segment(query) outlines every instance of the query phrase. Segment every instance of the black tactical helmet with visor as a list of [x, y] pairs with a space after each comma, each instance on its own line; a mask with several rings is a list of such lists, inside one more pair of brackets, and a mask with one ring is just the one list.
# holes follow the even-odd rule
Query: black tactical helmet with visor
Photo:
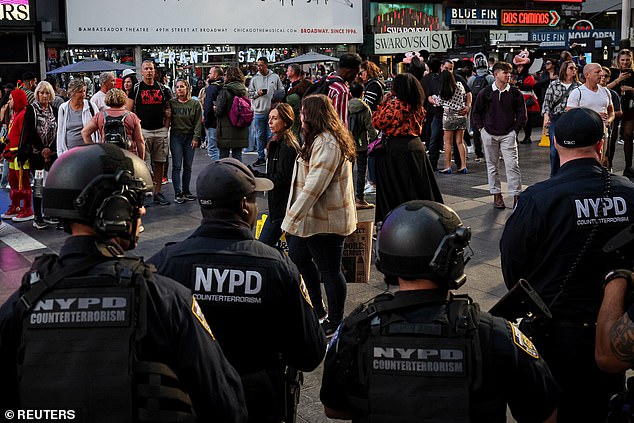
[[466, 263], [464, 249], [468, 247], [471, 234], [470, 228], [463, 226], [460, 217], [450, 208], [442, 204], [430, 201], [416, 200], [402, 204], [391, 211], [385, 219], [378, 235], [376, 244], [377, 258], [376, 267], [385, 275], [387, 283], [395, 283], [397, 277], [410, 280], [419, 278], [432, 280], [442, 288], [457, 289], [465, 283], [466, 279], [464, 268]]
[[135, 248], [137, 227], [146, 192], [152, 188], [152, 179], [145, 162], [135, 155], [114, 145], [106, 144], [91, 144], [73, 148], [57, 159], [49, 171], [43, 192], [43, 211], [46, 216], [62, 218], [66, 223], [73, 222], [82, 223], [92, 227], [99, 236], [107, 239], [115, 237], [130, 239], [129, 248]]

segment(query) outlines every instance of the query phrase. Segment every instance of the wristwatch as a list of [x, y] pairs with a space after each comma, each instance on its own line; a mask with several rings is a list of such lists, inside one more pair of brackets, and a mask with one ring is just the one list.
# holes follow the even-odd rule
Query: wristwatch
[[603, 286], [604, 290], [608, 283], [609, 283], [613, 280], [619, 278], [624, 278], [627, 282], [628, 286], [632, 285], [632, 271], [625, 269], [616, 269], [607, 273], [604, 279]]

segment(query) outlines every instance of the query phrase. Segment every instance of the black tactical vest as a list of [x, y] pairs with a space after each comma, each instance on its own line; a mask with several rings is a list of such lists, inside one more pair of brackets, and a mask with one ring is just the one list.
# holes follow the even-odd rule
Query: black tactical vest
[[357, 350], [358, 378], [353, 384], [360, 384], [347, 391], [360, 393], [349, 397], [350, 403], [360, 417], [359, 421], [375, 423], [417, 423], [422, 422], [463, 423], [469, 421], [470, 391], [481, 382], [482, 361], [478, 335], [479, 309], [468, 297], [454, 297], [447, 305], [446, 318], [424, 323], [412, 323], [407, 321], [403, 314], [404, 309], [417, 305], [410, 302], [403, 304], [401, 299], [386, 295], [378, 298], [356, 318], [360, 332], [356, 330], [359, 343]]
[[[163, 386], [179, 382], [176, 376], [165, 364], [138, 361], [138, 344], [146, 332], [146, 286], [147, 268], [140, 259], [124, 259], [104, 261], [83, 272], [63, 278], [26, 307], [22, 324], [22, 338], [18, 376], [21, 406], [28, 409], [73, 410], [76, 422], [193, 421], [190, 398], [178, 388]], [[55, 268], [56, 256], [47, 256], [34, 263], [33, 271], [23, 279], [24, 298], [28, 297], [29, 291], [47, 282], [47, 273]], [[182, 402], [187, 405], [188, 413], [170, 410], [171, 402]]]

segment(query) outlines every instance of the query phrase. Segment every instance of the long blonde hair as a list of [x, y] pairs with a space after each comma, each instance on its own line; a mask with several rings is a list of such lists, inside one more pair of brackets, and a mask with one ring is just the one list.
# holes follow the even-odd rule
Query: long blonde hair
[[303, 116], [302, 138], [303, 142], [302, 148], [299, 153], [302, 158], [309, 161], [312, 145], [317, 136], [325, 132], [329, 132], [334, 136], [338, 143], [343, 155], [347, 160], [354, 161], [356, 154], [356, 148], [355, 143], [350, 133], [344, 126], [335, 110], [331, 100], [327, 96], [320, 94], [315, 95], [310, 95], [303, 98], [301, 112]]
[[175, 86], [180, 82], [182, 82], [186, 89], [186, 99], [189, 100], [192, 98], [192, 92], [191, 85], [187, 79], [186, 79], [181, 78], [177, 79]]

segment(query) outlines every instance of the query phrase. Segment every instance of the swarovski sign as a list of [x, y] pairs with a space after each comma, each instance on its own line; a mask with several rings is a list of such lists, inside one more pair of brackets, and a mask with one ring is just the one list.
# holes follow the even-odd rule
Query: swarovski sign
[[427, 50], [431, 52], [445, 52], [452, 47], [452, 31], [424, 31], [426, 32], [406, 33], [387, 33], [374, 35], [374, 53], [378, 55], [381, 54], [391, 54], [404, 53], [412, 51]]

